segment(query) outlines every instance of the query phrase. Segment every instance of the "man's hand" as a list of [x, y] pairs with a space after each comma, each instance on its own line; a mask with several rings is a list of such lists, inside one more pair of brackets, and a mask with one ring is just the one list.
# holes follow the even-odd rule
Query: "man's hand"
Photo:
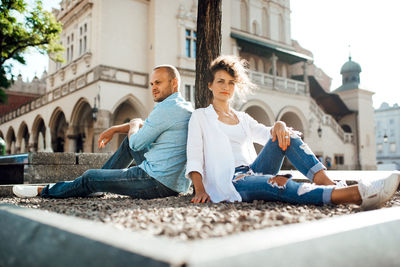
[[274, 143], [278, 138], [279, 145], [282, 150], [285, 151], [290, 144], [290, 132], [285, 123], [281, 121], [277, 121], [271, 130], [272, 140]]
[[111, 127], [101, 133], [98, 139], [98, 148], [101, 149], [105, 147], [105, 145], [111, 141], [115, 132], [113, 127]]

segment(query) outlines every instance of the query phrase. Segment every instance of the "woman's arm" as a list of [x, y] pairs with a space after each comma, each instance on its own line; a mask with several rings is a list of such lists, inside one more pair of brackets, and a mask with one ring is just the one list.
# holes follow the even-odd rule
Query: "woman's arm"
[[195, 171], [192, 172], [190, 172], [189, 175], [191, 179], [194, 186], [195, 194], [196, 195], [192, 198], [191, 202], [196, 203], [203, 203], [211, 201], [209, 196], [205, 191], [204, 186], [202, 181], [202, 177], [200, 173]]

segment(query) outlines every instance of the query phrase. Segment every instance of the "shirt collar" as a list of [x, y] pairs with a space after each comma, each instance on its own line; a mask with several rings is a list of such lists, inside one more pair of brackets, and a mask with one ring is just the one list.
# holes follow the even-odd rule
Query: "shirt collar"
[[159, 106], [161, 104], [166, 103], [172, 100], [174, 100], [180, 98], [181, 98], [181, 96], [180, 92], [175, 92], [177, 93], [174, 93], [170, 95], [162, 101], [157, 103], [156, 103], [155, 107]]

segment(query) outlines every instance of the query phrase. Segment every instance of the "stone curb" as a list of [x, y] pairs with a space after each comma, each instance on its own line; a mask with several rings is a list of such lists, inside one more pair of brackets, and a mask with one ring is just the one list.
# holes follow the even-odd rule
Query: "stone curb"
[[168, 266], [172, 261], [176, 267], [183, 265], [173, 258], [174, 252], [185, 256], [186, 252], [176, 250], [185, 248], [181, 246], [175, 247], [173, 242], [169, 240], [121, 230], [96, 222], [34, 209], [23, 208], [7, 204], [0, 204], [0, 211], [0, 258], [0, 266], [72, 266], [77, 267], [82, 266]]
[[400, 207], [383, 209], [317, 221], [283, 226], [234, 235], [227, 237], [188, 242], [174, 241], [167, 238], [148, 236], [125, 230], [119, 230], [111, 226], [100, 223], [39, 210], [22, 208], [11, 205], [0, 205], [0, 266], [170, 266], [329, 266], [400, 266], [400, 258], [398, 254], [400, 247]]

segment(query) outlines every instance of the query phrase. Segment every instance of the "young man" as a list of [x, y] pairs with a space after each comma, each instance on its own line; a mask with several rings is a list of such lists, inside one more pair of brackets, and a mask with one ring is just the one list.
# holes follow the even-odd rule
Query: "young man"
[[[87, 171], [81, 176], [70, 182], [60, 182], [42, 187], [25, 185], [17, 185], [13, 187], [14, 194], [19, 197], [32, 197], [36, 196], [57, 198], [82, 197], [98, 192], [108, 192], [130, 196], [136, 198], [150, 199], [177, 195], [180, 192], [186, 192], [190, 185], [190, 181], [184, 177], [186, 160], [186, 146], [188, 122], [193, 110], [192, 105], [184, 100], [179, 92], [180, 76], [176, 68], [169, 65], [160, 65], [153, 69], [150, 83], [152, 91], [153, 99], [157, 104], [146, 120], [134, 119], [128, 123], [111, 127], [100, 134], [98, 142], [99, 148], [103, 148], [113, 137], [114, 133], [128, 133], [128, 137], [124, 139], [119, 148], [101, 169], [92, 169]], [[128, 168], [134, 159], [137, 166]]]

